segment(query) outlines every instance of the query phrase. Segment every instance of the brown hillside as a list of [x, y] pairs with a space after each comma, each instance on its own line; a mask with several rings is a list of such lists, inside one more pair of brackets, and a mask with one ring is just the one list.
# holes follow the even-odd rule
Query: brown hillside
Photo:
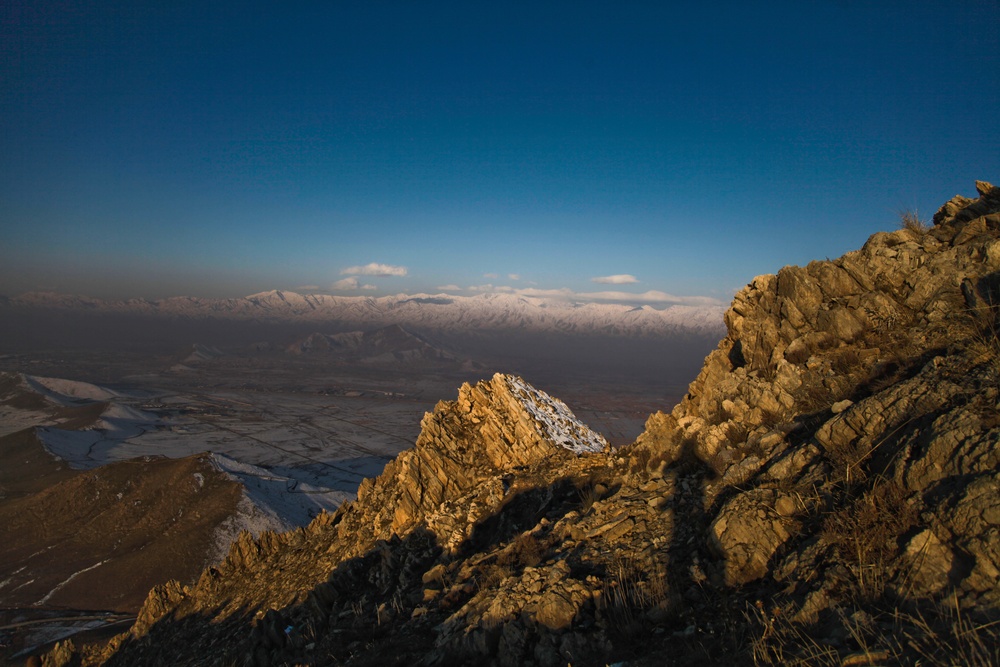
[[206, 565], [208, 555], [214, 550], [214, 530], [235, 511], [242, 489], [215, 469], [204, 455], [180, 459], [136, 460], [110, 464], [93, 470], [77, 472], [42, 491], [0, 503], [0, 571], [13, 573], [0, 590], [0, 606], [11, 607], [34, 605], [49, 608], [137, 611], [145, 597], [144, 591], [169, 579], [190, 580]]

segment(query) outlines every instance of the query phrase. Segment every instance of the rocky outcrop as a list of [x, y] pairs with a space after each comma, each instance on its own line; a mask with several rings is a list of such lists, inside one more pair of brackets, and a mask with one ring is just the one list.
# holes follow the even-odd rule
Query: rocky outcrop
[[[274, 625], [274, 610], [291, 607], [317, 613], [339, 598], [337, 581], [349, 588], [357, 585], [348, 574], [376, 559], [381, 569], [402, 564], [405, 573], [397, 573], [409, 585], [422, 585], [422, 570], [439, 558], [453, 558], [484, 538], [474, 532], [502, 512], [504, 506], [550, 507], [578, 494], [571, 483], [557, 493], [538, 494], [526, 476], [539, 475], [538, 468], [566, 471], [564, 475], [580, 475], [582, 468], [601, 466], [608, 452], [605, 440], [578, 421], [564, 404], [513, 376], [497, 374], [489, 381], [462, 385], [456, 401], [441, 402], [422, 421], [422, 431], [413, 449], [404, 452], [375, 479], [365, 480], [358, 492], [358, 501], [343, 506], [335, 515], [322, 514], [309, 527], [283, 534], [264, 532], [257, 540], [245, 532], [234, 544], [227, 558], [216, 568], [210, 568], [193, 587], [170, 584], [152, 591], [131, 634], [118, 640], [125, 648], [135, 639], [157, 631], [157, 619], [195, 616], [208, 610], [230, 620], [235, 633], [247, 609], [259, 609], [259, 622]], [[274, 649], [275, 639], [266, 631], [249, 639]], [[399, 581], [378, 584], [378, 588], [399, 586]], [[582, 462], [580, 454], [593, 454], [593, 461]]]
[[202, 664], [208, 655], [222, 664], [605, 664], [609, 662], [699, 664], [934, 664], [949, 660], [984, 665], [996, 659], [1000, 610], [996, 582], [1000, 573], [1000, 342], [996, 303], [1000, 303], [1000, 189], [978, 182], [979, 199], [956, 198], [941, 208], [929, 229], [913, 223], [896, 232], [875, 234], [858, 252], [756, 278], [736, 298], [726, 317], [728, 332], [674, 411], [652, 415], [637, 443], [613, 452], [560, 404], [510, 375], [460, 389], [457, 400], [440, 404], [424, 418], [418, 443], [361, 488], [358, 500], [296, 532], [237, 540], [225, 562], [188, 588], [173, 586], [152, 592], [135, 628], [114, 641], [101, 658], [111, 664]]
[[708, 359], [685, 399], [671, 413], [652, 416], [632, 455], [673, 462], [687, 450], [718, 477], [705, 486], [706, 509], [712, 517], [708, 536], [723, 582], [732, 587], [772, 581], [795, 593], [784, 598], [785, 612], [804, 622], [842, 604], [828, 591], [850, 589], [856, 596], [913, 600], [951, 595], [956, 605], [988, 616], [997, 610], [998, 506], [1000, 344], [997, 307], [1000, 295], [1000, 189], [978, 181], [979, 200], [955, 197], [935, 215], [933, 228], [912, 227], [872, 236], [862, 249], [835, 260], [782, 269], [777, 275], [759, 277], [738, 294], [726, 316], [728, 334]]
[[961, 320], [991, 297], [1000, 265], [999, 212], [1000, 190], [980, 181], [981, 200], [956, 197], [934, 216], [938, 224], [927, 230], [902, 229], [873, 235], [863, 248], [835, 260], [811, 262], [807, 267], [785, 267], [775, 275], [758, 276], [737, 295], [725, 318], [729, 333], [709, 356], [685, 399], [672, 413], [687, 438], [691, 439], [699, 457], [721, 471], [741, 456], [742, 434], [732, 438], [731, 425], [747, 430], [749, 436], [766, 434], [769, 427], [799, 415], [824, 409], [848, 397], [874, 372], [947, 342]]
[[575, 453], [600, 452], [608, 447], [603, 438], [578, 421], [564, 404], [515, 377], [498, 374], [490, 382], [461, 386], [456, 402], [438, 404], [433, 413], [425, 415], [415, 447], [399, 455], [377, 479], [363, 481], [358, 492], [359, 504], [381, 509], [374, 515], [356, 523], [348, 516], [341, 533], [368, 535], [371, 540], [404, 534], [422, 522], [446, 549], [453, 550], [468, 537], [472, 527], [497, 511], [506, 494], [503, 474]]

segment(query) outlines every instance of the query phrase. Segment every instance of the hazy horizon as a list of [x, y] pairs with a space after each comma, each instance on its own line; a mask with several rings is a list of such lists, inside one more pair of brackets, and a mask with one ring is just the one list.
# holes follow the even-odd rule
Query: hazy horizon
[[724, 304], [754, 276], [859, 248], [871, 233], [896, 228], [901, 210], [914, 210], [925, 219], [954, 194], [974, 195], [974, 179], [1000, 180], [1000, 36], [1000, 5], [989, 0], [957, 3], [844, 2], [679, 7], [671, 3], [575, 3], [571, 12], [556, 3], [381, 3], [287, 6], [267, 3], [98, 6], [9, 3], [0, 10], [5, 31], [0, 50], [0, 294], [49, 291], [105, 298], [239, 297], [273, 289], [345, 295], [523, 293], [578, 295], [621, 292], [638, 301]]

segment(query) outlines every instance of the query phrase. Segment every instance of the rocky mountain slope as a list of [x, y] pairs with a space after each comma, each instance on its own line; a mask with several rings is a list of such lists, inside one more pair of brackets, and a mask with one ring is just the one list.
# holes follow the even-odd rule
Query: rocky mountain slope
[[236, 513], [242, 488], [215, 469], [206, 455], [179, 459], [132, 460], [110, 464], [89, 472], [80, 472], [36, 494], [0, 502], [0, 568], [7, 574], [0, 587], [0, 604], [4, 607], [32, 607], [134, 611], [144, 603], [142, 590], [170, 578], [187, 579], [215, 560], [219, 528]]
[[152, 589], [134, 627], [102, 648], [61, 645], [46, 658], [52, 665], [79, 658], [86, 664], [316, 664], [635, 664], [1000, 664], [1000, 337], [1000, 189], [978, 182], [979, 199], [956, 197], [939, 210], [930, 229], [913, 222], [897, 232], [875, 234], [859, 252], [757, 278], [737, 295], [726, 317], [727, 333], [673, 412], [653, 414], [637, 443], [614, 452], [558, 403], [510, 375], [462, 388], [456, 401], [442, 402], [425, 417], [417, 444], [362, 487], [357, 500], [299, 530], [238, 539], [225, 561], [188, 587], [173, 583]]
[[0, 308], [13, 312], [18, 309], [46, 309], [89, 314], [111, 314], [165, 318], [212, 319], [267, 322], [329, 322], [366, 329], [396, 325], [427, 331], [465, 332], [490, 331], [548, 332], [584, 334], [647, 336], [681, 333], [721, 333], [722, 307], [714, 304], [694, 305], [671, 305], [661, 309], [646, 305], [629, 305], [613, 303], [586, 303], [563, 299], [522, 296], [510, 294], [486, 294], [470, 297], [442, 294], [397, 295], [381, 297], [355, 297], [308, 294], [274, 290], [241, 298], [217, 299], [178, 297], [157, 300], [135, 299], [117, 301], [52, 293], [27, 293], [0, 302]]
[[284, 349], [290, 354], [301, 356], [324, 356], [362, 364], [399, 366], [419, 364], [425, 362], [440, 364], [444, 362], [458, 362], [457, 356], [396, 324], [368, 331], [356, 331], [333, 334], [314, 332], [298, 339]]

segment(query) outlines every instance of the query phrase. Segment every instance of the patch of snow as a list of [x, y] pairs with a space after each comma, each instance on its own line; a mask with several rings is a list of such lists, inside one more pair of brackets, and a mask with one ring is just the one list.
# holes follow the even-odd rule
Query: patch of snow
[[543, 434], [554, 443], [577, 454], [594, 453], [605, 450], [609, 445], [604, 437], [583, 424], [563, 402], [535, 388], [519, 377], [499, 374], [494, 376], [494, 380], [502, 379], [512, 394], [520, 399], [525, 408], [542, 428]]
[[25, 384], [34, 391], [44, 396], [51, 401], [61, 406], [78, 405], [82, 399], [89, 401], [103, 401], [121, 397], [120, 393], [100, 386], [85, 382], [54, 378], [24, 375]]
[[52, 455], [67, 462], [71, 467], [86, 469], [95, 467], [104, 463], [104, 461], [95, 461], [90, 458], [92, 449], [102, 438], [101, 433], [97, 431], [72, 431], [48, 427], [37, 427], [36, 434], [44, 448]]
[[21, 584], [12, 590], [11, 593], [12, 593], [31, 584], [35, 582], [35, 579], [33, 578]]
[[102, 412], [102, 418], [111, 419], [127, 420], [148, 423], [154, 423], [159, 420], [156, 415], [118, 402], [110, 403], [108, 408]]
[[46, 413], [29, 410], [18, 409], [7, 405], [0, 405], [0, 437], [29, 428], [47, 420], [49, 417]]
[[91, 619], [75, 621], [67, 619], [63, 619], [58, 621], [33, 624], [24, 628], [24, 648], [10, 657], [18, 658], [29, 654], [44, 645], [51, 644], [84, 631], [98, 628], [108, 625], [108, 622], [102, 619]]
[[66, 579], [55, 587], [47, 594], [33, 605], [39, 606], [44, 604], [58, 591], [79, 575], [89, 571], [93, 570], [107, 562], [107, 559], [86, 568], [84, 568], [72, 574]]
[[288, 528], [285, 524], [256, 505], [245, 492], [238, 504], [235, 512], [216, 528], [213, 537], [213, 545], [209, 551], [208, 562], [212, 565], [217, 565], [228, 555], [231, 545], [244, 529], [256, 537], [265, 531], [281, 532]]
[[102, 413], [101, 417], [95, 424], [93, 428], [104, 432], [105, 438], [115, 440], [124, 440], [137, 437], [149, 430], [155, 429], [158, 420], [155, 415], [120, 403], [114, 402]]
[[218, 453], [213, 453], [210, 458], [213, 466], [230, 478], [241, 483], [244, 489], [244, 498], [248, 500], [253, 509], [245, 506], [237, 512], [239, 527], [234, 527], [236, 535], [245, 528], [256, 535], [263, 530], [286, 530], [309, 523], [314, 516], [323, 510], [332, 512], [344, 502], [354, 499], [354, 494], [305, 483], [264, 468], [237, 460]]
[[182, 361], [187, 362], [193, 362], [209, 360], [223, 356], [223, 354], [217, 347], [195, 343], [192, 348], [192, 352]]
[[131, 438], [136, 438], [150, 431], [155, 431], [160, 420], [155, 415], [117, 402], [112, 402], [91, 428], [77, 431], [60, 429], [53, 427], [37, 427], [36, 433], [46, 450], [54, 456], [67, 461], [72, 467], [86, 469], [92, 468], [113, 461], [131, 457], [125, 456], [117, 456], [113, 453], [122, 447], [123, 443]]

